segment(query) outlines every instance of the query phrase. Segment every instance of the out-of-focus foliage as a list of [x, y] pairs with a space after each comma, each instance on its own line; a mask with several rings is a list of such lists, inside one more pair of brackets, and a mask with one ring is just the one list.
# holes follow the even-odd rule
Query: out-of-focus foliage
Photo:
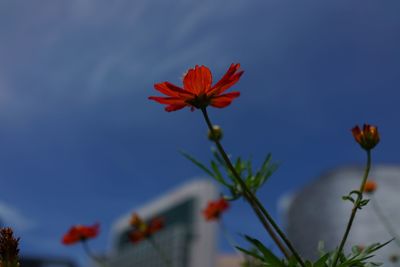
[[[250, 261], [245, 261], [243, 267], [298, 267], [300, 266], [297, 260], [293, 256], [287, 260], [278, 258], [271, 250], [266, 247], [258, 240], [248, 236], [244, 237], [251, 245], [253, 249], [248, 250], [240, 247], [238, 249], [253, 259]], [[349, 254], [340, 253], [337, 267], [371, 267], [380, 266], [381, 263], [370, 261], [368, 260], [374, 256], [374, 252], [391, 242], [391, 240], [382, 244], [376, 243], [364, 248], [360, 248], [360, 246], [354, 246]], [[319, 247], [320, 257], [314, 262], [306, 260], [304, 265], [307, 267], [332, 267], [335, 256], [338, 251], [336, 250], [329, 252], [324, 252], [322, 245]]]

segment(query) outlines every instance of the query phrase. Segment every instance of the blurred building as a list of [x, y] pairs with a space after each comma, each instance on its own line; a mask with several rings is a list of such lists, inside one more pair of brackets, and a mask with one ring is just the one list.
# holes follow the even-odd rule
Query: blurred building
[[[202, 216], [201, 211], [207, 204], [208, 201], [217, 198], [217, 191], [214, 185], [208, 180], [198, 180], [186, 184], [179, 188], [162, 196], [156, 200], [128, 213], [117, 219], [112, 228], [112, 250], [108, 256], [108, 266], [126, 267], [131, 266], [165, 267], [165, 260], [162, 255], [163, 253], [167, 257], [173, 267], [214, 267], [216, 262], [216, 224], [206, 222]], [[133, 212], [137, 212], [144, 220], [161, 217], [165, 220], [165, 227], [153, 236], [153, 240], [161, 251], [157, 251], [151, 243], [145, 241], [133, 244], [129, 241], [128, 234], [131, 230], [129, 221]]]
[[[314, 259], [317, 255], [317, 248], [319, 241], [323, 241], [327, 250], [331, 250], [338, 246], [345, 230], [352, 208], [352, 202], [342, 200], [342, 196], [346, 195], [351, 191], [359, 188], [364, 171], [363, 167], [346, 167], [334, 170], [325, 174], [301, 190], [289, 196], [284, 197], [281, 203], [284, 207], [285, 218], [287, 234], [294, 244], [305, 258]], [[371, 199], [370, 203], [357, 213], [354, 223], [349, 235], [345, 250], [349, 251], [350, 247], [356, 245], [366, 246], [377, 242], [384, 243], [392, 238], [377, 212], [377, 207], [387, 221], [400, 235], [400, 215], [399, 211], [400, 199], [400, 166], [377, 165], [372, 167], [369, 178], [377, 182], [378, 188], [375, 193], [364, 197]], [[400, 248], [395, 241], [391, 243], [377, 252], [373, 260], [387, 262], [390, 257], [400, 254]]]
[[40, 257], [26, 256], [22, 256], [20, 260], [20, 266], [23, 267], [77, 267], [77, 265], [72, 261], [68, 259], [62, 258], [56, 258]]
[[218, 255], [217, 258], [216, 267], [241, 267], [241, 265], [243, 261], [242, 257], [241, 257], [236, 254], [221, 254], [223, 255]]

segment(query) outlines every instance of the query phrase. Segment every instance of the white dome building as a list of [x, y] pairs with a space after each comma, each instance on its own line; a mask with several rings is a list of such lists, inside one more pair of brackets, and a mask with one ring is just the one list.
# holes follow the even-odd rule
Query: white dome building
[[[319, 241], [324, 241], [326, 251], [331, 250], [338, 246], [344, 233], [352, 208], [352, 202], [342, 200], [342, 196], [348, 195], [350, 191], [358, 189], [364, 172], [363, 167], [343, 167], [327, 173], [290, 197], [286, 197], [285, 213], [286, 231], [295, 246], [305, 258], [315, 259], [317, 255], [317, 249]], [[357, 213], [345, 247], [345, 253], [354, 245], [367, 246], [377, 242], [383, 243], [394, 237], [390, 232], [397, 232], [400, 236], [400, 166], [374, 165], [371, 170], [369, 178], [377, 182], [378, 186], [377, 190], [371, 195], [366, 194], [364, 198], [371, 199], [370, 203]], [[393, 255], [400, 255], [400, 240], [395, 240], [377, 252], [373, 260], [380, 262], [388, 262]], [[386, 218], [386, 225], [381, 218], [379, 212]]]

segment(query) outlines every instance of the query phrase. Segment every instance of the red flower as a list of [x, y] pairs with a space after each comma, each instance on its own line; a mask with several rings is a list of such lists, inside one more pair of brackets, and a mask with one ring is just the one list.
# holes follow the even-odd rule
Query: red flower
[[148, 232], [150, 235], [155, 233], [162, 229], [163, 228], [165, 224], [165, 220], [162, 218], [155, 218], [149, 222]]
[[183, 88], [177, 86], [169, 82], [158, 83], [154, 85], [155, 89], [167, 96], [167, 97], [150, 96], [149, 99], [159, 102], [159, 103], [167, 105], [165, 110], [169, 112], [178, 110], [188, 106], [193, 110], [196, 108], [200, 109], [205, 108], [209, 105], [219, 108], [223, 108], [229, 105], [233, 99], [239, 96], [240, 92], [232, 92], [224, 94], [223, 93], [237, 82], [243, 73], [243, 71], [239, 71], [240, 64], [231, 64], [228, 70], [222, 78], [217, 83], [212, 86], [212, 75], [209, 69], [205, 66], [200, 66], [196, 65], [195, 68], [188, 70], [183, 79]]
[[373, 193], [375, 192], [377, 188], [377, 184], [376, 182], [371, 180], [367, 180], [364, 186], [363, 191], [367, 193]]
[[137, 215], [139, 214], [134, 213], [131, 218], [130, 223], [130, 224], [133, 228], [133, 229], [129, 234], [129, 238], [132, 243], [136, 243], [142, 240], [150, 237], [157, 232], [163, 228], [165, 224], [165, 220], [164, 219], [159, 217], [157, 218], [152, 219], [149, 223], [144, 222], [144, 220]]
[[129, 234], [129, 238], [132, 243], [136, 243], [141, 241], [146, 238], [146, 236], [144, 232], [136, 230], [137, 231], [133, 231]]
[[97, 237], [99, 233], [99, 225], [98, 223], [91, 226], [78, 225], [72, 226], [68, 232], [63, 236], [62, 243], [65, 245], [71, 245], [81, 241], [84, 241], [88, 239]]
[[360, 129], [359, 126], [355, 126], [352, 130], [353, 137], [355, 138], [356, 142], [358, 142], [362, 148], [366, 150], [370, 150], [376, 146], [379, 142], [380, 141], [380, 137], [376, 126], [373, 126], [368, 124], [364, 124], [363, 126], [363, 130]]
[[207, 221], [215, 220], [219, 219], [219, 218], [223, 212], [229, 208], [229, 204], [224, 198], [220, 198], [219, 200], [214, 201], [210, 201], [207, 206], [202, 212], [203, 212], [203, 215]]

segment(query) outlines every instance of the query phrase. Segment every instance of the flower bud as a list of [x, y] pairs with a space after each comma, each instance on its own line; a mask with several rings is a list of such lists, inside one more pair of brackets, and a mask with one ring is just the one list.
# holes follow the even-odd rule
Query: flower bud
[[223, 135], [223, 133], [221, 127], [217, 125], [213, 125], [213, 128], [211, 132], [209, 129], [208, 136], [209, 140], [214, 141], [220, 141], [222, 139]]
[[380, 137], [376, 126], [373, 126], [368, 124], [364, 124], [363, 126], [363, 130], [360, 129], [359, 126], [355, 126], [352, 130], [352, 132], [353, 136], [357, 143], [359, 143], [362, 148], [368, 151], [375, 147], [379, 142], [380, 141]]
[[366, 193], [371, 194], [375, 192], [377, 188], [377, 183], [375, 181], [369, 180], [365, 183], [363, 191]]

